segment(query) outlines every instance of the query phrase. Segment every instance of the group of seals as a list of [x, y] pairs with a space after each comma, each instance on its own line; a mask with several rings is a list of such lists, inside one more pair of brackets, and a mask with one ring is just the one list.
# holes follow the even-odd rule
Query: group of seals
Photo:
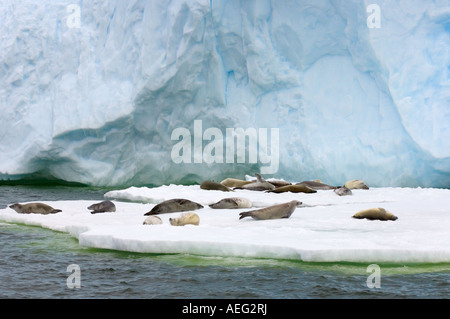
[[[315, 193], [319, 190], [333, 190], [338, 196], [352, 195], [351, 189], [370, 189], [362, 180], [352, 180], [348, 181], [342, 186], [334, 186], [326, 184], [318, 180], [308, 181], [304, 181], [295, 184], [282, 180], [274, 180], [266, 181], [260, 174], [255, 174], [256, 178], [256, 181], [248, 181], [232, 178], [227, 178], [218, 183], [207, 181], [203, 182], [201, 186], [202, 189], [211, 189], [229, 191], [229, 190], [240, 189], [278, 193], [290, 192], [295, 193]], [[227, 189], [221, 189], [217, 184], [223, 185]]]
[[[192, 212], [187, 212], [189, 213], [182, 213], [179, 217], [175, 218], [169, 218], [169, 221], [172, 226], [182, 226], [190, 224], [193, 225], [199, 225], [200, 219], [198, 215]], [[163, 223], [160, 217], [156, 215], [151, 215], [145, 219], [143, 223], [145, 225], [154, 225], [161, 224]]]
[[[46, 204], [38, 202], [34, 203], [22, 204], [16, 203], [9, 206], [9, 208], [14, 209], [17, 213], [26, 214], [32, 214], [30, 213], [38, 214], [42, 214], [44, 215], [49, 214], [53, 214], [58, 213], [63, 211], [59, 209], [54, 209], [54, 208]], [[116, 210], [115, 204], [112, 202], [107, 200], [102, 202], [90, 205], [87, 209], [92, 210], [91, 214], [101, 213], [106, 212], [115, 212]]]
[[[352, 180], [347, 182], [342, 186], [338, 187], [325, 184], [320, 181], [305, 181], [295, 184], [283, 181], [273, 181], [269, 182], [262, 178], [260, 174], [256, 174], [256, 181], [244, 181], [232, 178], [228, 178], [219, 183], [208, 180], [203, 182], [200, 186], [201, 189], [208, 190], [233, 191], [232, 187], [235, 189], [240, 189], [278, 193], [287, 192], [300, 193], [315, 193], [319, 190], [333, 190], [338, 196], [352, 195], [351, 189], [369, 189], [367, 185], [361, 180]], [[187, 199], [177, 198], [164, 201], [154, 206], [151, 210], [143, 215], [148, 216], [143, 223], [145, 225], [151, 225], [162, 224], [161, 218], [155, 215], [167, 213], [191, 211], [203, 208], [205, 206]], [[239, 215], [239, 220], [248, 217], [258, 220], [267, 220], [274, 219], [289, 218], [297, 207], [301, 206], [302, 202], [293, 199], [292, 201], [255, 210], [242, 212]], [[63, 211], [42, 203], [34, 203], [22, 204], [16, 203], [9, 206], [12, 209], [21, 214], [53, 214]], [[370, 208], [358, 212], [351, 217], [358, 219], [381, 220], [396, 220], [399, 218], [383, 208]], [[238, 197], [229, 197], [209, 205], [210, 208], [217, 209], [231, 209], [248, 208], [252, 207], [252, 202], [246, 198]], [[178, 218], [169, 218], [170, 224], [174, 226], [181, 226], [190, 224], [195, 225], [199, 225], [200, 218], [197, 214], [190, 212], [181, 214]], [[117, 211], [114, 202], [107, 200], [93, 204], [88, 207], [92, 214]]]
[[[183, 212], [187, 211], [200, 209], [204, 207], [204, 206], [198, 203], [185, 199], [179, 198], [175, 198], [164, 201], [156, 205], [148, 212], [143, 215], [148, 217], [144, 220], [143, 225], [153, 225], [162, 224], [162, 221], [158, 214], [161, 214], [177, 212]], [[188, 213], [181, 214], [181, 216], [177, 218], [169, 218], [170, 224], [174, 226], [183, 226], [189, 224], [195, 225], [199, 225], [199, 216], [194, 213], [190, 212]]]
[[275, 188], [271, 190], [267, 190], [266, 192], [279, 193], [289, 192], [296, 193], [316, 193], [317, 191], [305, 185], [300, 184], [296, 184], [294, 185], [288, 185]]
[[[49, 214], [53, 214], [58, 213], [63, 211], [59, 209], [54, 209], [54, 208], [46, 204], [38, 202], [33, 203], [23, 204], [16, 203], [9, 206], [9, 208], [14, 209], [17, 213], [26, 214], [42, 214], [44, 215]], [[107, 212], [115, 212], [116, 208], [114, 203], [110, 201], [102, 201], [102, 202], [90, 205], [88, 208], [90, 210], [94, 210], [90, 213], [93, 214]]]

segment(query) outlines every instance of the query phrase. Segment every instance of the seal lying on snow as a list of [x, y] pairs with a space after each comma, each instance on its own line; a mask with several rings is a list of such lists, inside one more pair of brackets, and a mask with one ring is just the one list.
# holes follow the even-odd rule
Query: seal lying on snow
[[245, 212], [240, 213], [240, 219], [247, 217], [251, 217], [258, 220], [278, 219], [285, 218], [289, 218], [296, 208], [300, 206], [302, 202], [295, 200], [286, 203], [275, 205], [260, 209], [251, 211]]
[[247, 184], [253, 183], [252, 181], [248, 181], [232, 178], [227, 178], [223, 180], [220, 183], [225, 186], [230, 187], [240, 187]]
[[398, 217], [387, 211], [383, 208], [372, 208], [364, 210], [358, 212], [352, 216], [353, 218], [362, 219], [367, 218], [365, 219], [374, 220], [380, 220], [384, 221], [389, 220], [393, 220], [393, 221], [398, 219]]
[[233, 191], [232, 189], [220, 183], [219, 183], [212, 181], [208, 180], [201, 183], [200, 188], [206, 190], [210, 190], [229, 191]]
[[348, 181], [343, 185], [349, 189], [369, 189], [369, 187], [363, 182], [365, 181], [359, 180], [352, 180]]
[[229, 198], [225, 198], [213, 204], [212, 204], [208, 206], [214, 209], [231, 209], [244, 208], [248, 208], [252, 207], [252, 202], [249, 200], [245, 198], [237, 197], [233, 197]]
[[90, 210], [94, 210], [90, 213], [92, 214], [108, 212], [114, 212], [116, 211], [116, 207], [114, 203], [108, 200], [104, 201], [102, 201], [102, 202], [90, 205], [87, 209]]
[[46, 204], [42, 203], [34, 203], [22, 204], [16, 203], [8, 207], [16, 211], [17, 213], [26, 214], [34, 213], [35, 214], [53, 214], [63, 211], [59, 209], [54, 209], [54, 208]]
[[197, 203], [186, 199], [171, 199], [162, 202], [153, 207], [152, 210], [144, 214], [146, 216], [151, 215], [155, 215], [164, 213], [179, 212], [199, 209], [203, 208], [203, 205]]
[[144, 220], [143, 225], [154, 225], [161, 224], [163, 223], [160, 217], [155, 215], [151, 215]]
[[340, 187], [338, 187], [334, 189], [334, 191], [337, 195], [341, 196], [352, 195], [352, 191], [348, 188], [344, 186]]
[[258, 181], [247, 184], [246, 184], [240, 187], [236, 187], [235, 189], [242, 189], [258, 191], [272, 190], [276, 187], [272, 184], [263, 179], [260, 174], [255, 174], [257, 180]]
[[320, 182], [314, 181], [304, 181], [295, 185], [303, 185], [315, 190], [328, 190], [337, 188], [335, 186], [331, 186]]
[[305, 185], [288, 185], [284, 186], [278, 187], [272, 190], [268, 190], [265, 192], [280, 193], [287, 192], [298, 193], [302, 192], [303, 193], [316, 193], [317, 191]]
[[200, 219], [198, 215], [194, 213], [190, 212], [188, 213], [184, 213], [179, 216], [181, 217], [175, 218], [169, 218], [170, 224], [173, 226], [182, 226], [187, 225], [189, 224], [198, 226], [200, 221]]

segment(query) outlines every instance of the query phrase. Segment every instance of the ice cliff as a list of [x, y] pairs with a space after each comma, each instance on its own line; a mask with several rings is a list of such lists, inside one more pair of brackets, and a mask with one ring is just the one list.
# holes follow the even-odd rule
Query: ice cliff
[[[242, 177], [267, 167], [267, 155], [276, 155], [278, 162], [274, 176], [291, 180], [320, 179], [331, 184], [341, 184], [350, 179], [362, 179], [372, 186], [450, 187], [450, 1], [317, 0], [291, 1], [246, 0], [238, 1], [137, 1], [114, 0], [104, 1], [32, 1], [2, 0], [0, 6], [0, 180], [12, 180], [35, 176], [105, 186], [200, 182], [206, 178]], [[249, 133], [252, 129], [258, 136], [247, 135], [247, 158], [227, 157], [226, 129], [236, 129]], [[173, 157], [173, 149], [179, 142], [184, 153], [191, 149], [191, 161], [177, 162]], [[260, 141], [262, 129], [270, 131], [277, 128], [278, 140], [272, 140], [269, 133], [267, 148]], [[196, 137], [195, 121], [202, 124], [201, 135]], [[191, 134], [173, 136], [174, 131]], [[257, 146], [252, 146], [252, 137], [258, 140]], [[208, 162], [202, 154], [215, 159]], [[275, 143], [279, 154], [273, 154]]]

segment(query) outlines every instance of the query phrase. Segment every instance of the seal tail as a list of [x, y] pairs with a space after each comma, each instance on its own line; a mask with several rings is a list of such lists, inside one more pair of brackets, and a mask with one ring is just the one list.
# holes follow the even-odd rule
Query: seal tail
[[62, 212], [62, 210], [58, 209], [53, 209], [50, 213], [50, 214], [54, 214], [60, 212]]
[[156, 215], [156, 213], [152, 211], [150, 211], [146, 213], [145, 212], [144, 216], [155, 215]]
[[251, 214], [252, 212], [250, 211], [248, 212], [243, 212], [238, 215], [240, 215], [239, 220], [242, 219], [246, 217], [249, 217], [253, 216]]

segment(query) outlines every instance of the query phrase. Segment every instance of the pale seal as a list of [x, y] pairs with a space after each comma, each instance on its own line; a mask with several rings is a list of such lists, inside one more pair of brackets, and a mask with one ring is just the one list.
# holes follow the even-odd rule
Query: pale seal
[[260, 174], [255, 174], [257, 180], [258, 181], [247, 184], [246, 184], [240, 187], [234, 188], [237, 189], [242, 189], [258, 191], [272, 190], [276, 187], [272, 184], [263, 179]]
[[335, 189], [336, 187], [319, 182], [315, 181], [303, 181], [300, 183], [295, 184], [298, 185], [304, 185], [315, 190], [326, 190]]
[[223, 185], [229, 187], [241, 187], [244, 185], [251, 183], [253, 183], [253, 181], [248, 181], [232, 178], [227, 178], [219, 182]]
[[146, 225], [154, 225], [161, 224], [163, 223], [160, 217], [155, 215], [151, 215], [144, 220], [143, 224]]
[[197, 203], [186, 199], [171, 199], [162, 202], [153, 207], [150, 211], [144, 214], [146, 216], [151, 215], [155, 215], [165, 213], [179, 212], [199, 209], [203, 208], [203, 205]]
[[28, 214], [32, 213], [37, 214], [53, 214], [63, 211], [59, 209], [55, 209], [47, 204], [41, 203], [36, 202], [36, 203], [21, 204], [17, 203], [11, 205], [8, 207], [14, 210], [18, 213], [24, 214]]
[[90, 213], [92, 214], [108, 212], [114, 212], [116, 211], [116, 207], [114, 203], [108, 200], [104, 201], [102, 201], [102, 202], [90, 205], [87, 209], [90, 210], [94, 210]]
[[348, 188], [344, 186], [340, 187], [338, 187], [334, 189], [334, 191], [337, 195], [342, 196], [352, 195], [352, 191]]
[[208, 180], [201, 183], [200, 188], [206, 190], [210, 190], [229, 191], [233, 191], [232, 189], [228, 187], [223, 185], [223, 184]]
[[252, 207], [252, 202], [249, 200], [245, 198], [237, 197], [233, 197], [229, 198], [225, 198], [213, 204], [212, 204], [208, 206], [214, 209], [231, 209], [244, 208], [248, 208]]
[[374, 220], [380, 220], [384, 221], [389, 220], [393, 220], [393, 221], [398, 219], [398, 217], [387, 211], [383, 208], [368, 208], [370, 209], [363, 210], [358, 212], [352, 216], [353, 218], [362, 219], [367, 218], [365, 219]]
[[306, 193], [316, 193], [317, 191], [305, 185], [285, 185], [287, 186], [283, 186], [275, 188], [276, 189], [266, 191], [266, 192], [279, 193], [289, 192], [296, 193], [301, 193], [299, 192]]
[[247, 217], [251, 217], [258, 220], [278, 219], [285, 218], [289, 218], [296, 208], [300, 206], [302, 202], [295, 200], [286, 203], [275, 205], [260, 209], [251, 211], [245, 212], [240, 213], [240, 219]]
[[169, 218], [170, 224], [173, 226], [182, 226], [190, 224], [193, 225], [199, 225], [200, 219], [198, 215], [194, 213], [190, 212], [189, 213], [185, 213], [181, 214], [178, 218]]
[[350, 180], [345, 183], [344, 186], [350, 189], [369, 189], [369, 187], [361, 180]]

